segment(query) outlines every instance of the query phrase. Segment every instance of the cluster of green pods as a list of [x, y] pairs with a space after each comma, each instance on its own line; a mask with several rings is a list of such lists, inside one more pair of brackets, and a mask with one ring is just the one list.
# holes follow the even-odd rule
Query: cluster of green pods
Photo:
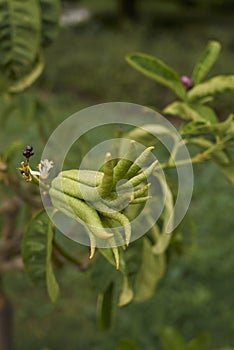
[[[118, 246], [125, 247], [129, 245], [131, 238], [131, 224], [123, 210], [130, 205], [144, 203], [150, 198], [149, 193], [149, 185], [146, 178], [152, 174], [157, 164], [157, 160], [151, 163], [148, 167], [144, 167], [147, 161], [149, 161], [151, 153], [154, 147], [148, 147], [132, 162], [133, 154], [136, 154], [135, 146], [135, 142], [131, 141], [128, 150], [123, 158], [119, 159], [112, 159], [110, 153], [106, 154], [105, 162], [101, 171], [81, 170], [76, 169], [63, 171], [52, 181], [49, 193], [54, 207], [68, 216], [80, 222], [84, 225], [89, 236], [91, 249], [90, 259], [94, 255], [97, 239], [105, 240], [112, 250], [115, 258], [117, 270], [119, 267], [119, 255]], [[124, 236], [119, 232], [117, 224], [124, 229]]]

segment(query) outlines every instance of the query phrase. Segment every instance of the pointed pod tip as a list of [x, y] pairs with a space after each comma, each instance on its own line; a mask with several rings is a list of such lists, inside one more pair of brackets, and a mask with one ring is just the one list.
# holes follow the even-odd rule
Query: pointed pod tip
[[106, 160], [110, 160], [112, 156], [110, 152], [107, 152], [105, 156], [105, 158]]
[[95, 252], [95, 247], [91, 247], [89, 259], [91, 260], [94, 256]]
[[155, 169], [155, 168], [158, 164], [158, 160], [155, 160], [152, 164], [152, 168]]
[[99, 230], [97, 229], [94, 231], [93, 232], [94, 235], [99, 238], [104, 239], [109, 239], [113, 237], [114, 235], [113, 233], [109, 233], [105, 231], [104, 232], [104, 228]]

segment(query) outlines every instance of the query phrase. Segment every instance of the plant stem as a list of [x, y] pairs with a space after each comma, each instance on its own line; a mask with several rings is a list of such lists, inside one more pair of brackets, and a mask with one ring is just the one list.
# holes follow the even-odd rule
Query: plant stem
[[[195, 156], [195, 157], [184, 160], [177, 161], [174, 163], [164, 163], [160, 165], [161, 169], [176, 168], [174, 167], [181, 166], [191, 164], [200, 163], [204, 161], [205, 159], [203, 157], [203, 153], [200, 153]], [[157, 170], [157, 167], [156, 168]]]

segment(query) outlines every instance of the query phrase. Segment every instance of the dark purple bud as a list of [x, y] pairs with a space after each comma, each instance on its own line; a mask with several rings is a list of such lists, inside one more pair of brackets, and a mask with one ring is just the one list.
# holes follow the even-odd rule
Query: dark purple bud
[[25, 156], [27, 159], [34, 155], [33, 148], [32, 146], [26, 146], [25, 150], [22, 152], [23, 156]]
[[181, 77], [180, 79], [183, 85], [186, 90], [187, 91], [192, 88], [193, 82], [192, 84], [192, 79], [190, 77], [186, 76], [181, 76]]

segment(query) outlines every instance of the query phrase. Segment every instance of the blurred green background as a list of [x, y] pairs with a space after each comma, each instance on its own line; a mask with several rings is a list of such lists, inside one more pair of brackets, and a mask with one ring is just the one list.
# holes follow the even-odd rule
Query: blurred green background
[[[100, 332], [97, 328], [95, 317], [96, 299], [88, 275], [68, 266], [57, 273], [61, 288], [61, 296], [56, 306], [50, 306], [46, 296], [39, 291], [23, 273], [9, 273], [4, 276], [6, 291], [11, 298], [15, 315], [15, 350], [57, 350], [64, 349], [75, 350], [79, 349], [106, 350], [115, 349], [117, 341], [123, 337], [129, 337], [146, 350], [160, 349], [158, 337], [160, 329], [166, 326], [173, 326], [188, 340], [201, 331], [208, 331], [211, 335], [211, 349], [223, 346], [234, 346], [234, 285], [233, 270], [234, 266], [233, 203], [234, 191], [222, 176], [215, 166], [208, 164], [195, 166], [194, 197], [188, 214], [195, 224], [196, 235], [193, 247], [182, 257], [172, 256], [166, 274], [159, 285], [154, 298], [142, 304], [133, 304], [118, 310], [114, 327], [107, 332]], [[46, 52], [46, 68], [39, 80], [31, 90], [41, 98], [49, 107], [54, 127], [71, 114], [87, 106], [110, 101], [125, 101], [161, 108], [174, 98], [170, 93], [132, 69], [124, 60], [125, 55], [134, 51], [140, 51], [157, 56], [173, 67], [182, 75], [189, 75], [196, 60], [208, 41], [212, 39], [220, 41], [223, 47], [221, 56], [211, 73], [233, 73], [234, 41], [234, 5], [232, 1], [205, 1], [200, 0], [188, 1], [160, 1], [146, 0], [138, 1], [136, 17], [132, 19], [122, 16], [118, 11], [117, 0], [84, 0], [63, 3], [62, 10], [64, 16], [81, 8], [86, 10], [87, 19], [78, 24], [62, 26], [58, 38]], [[221, 119], [234, 110], [233, 96], [230, 94], [215, 101], [217, 110]], [[31, 140], [34, 127], [31, 120], [26, 126], [24, 138], [26, 145]]]

